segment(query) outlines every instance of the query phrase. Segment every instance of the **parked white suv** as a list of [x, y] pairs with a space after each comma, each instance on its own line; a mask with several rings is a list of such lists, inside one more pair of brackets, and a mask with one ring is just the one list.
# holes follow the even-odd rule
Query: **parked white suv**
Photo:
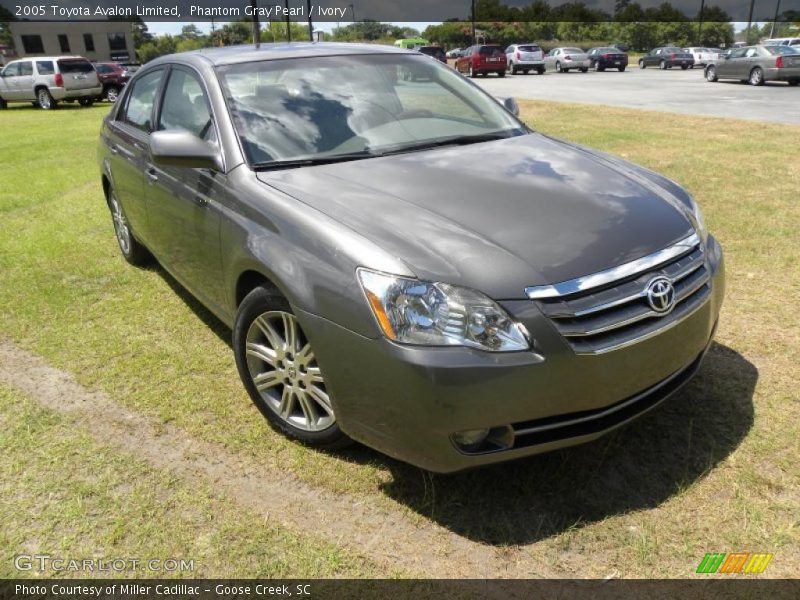
[[712, 62], [719, 60], [719, 54], [713, 49], [702, 47], [691, 47], [687, 48], [682, 48], [684, 52], [692, 54], [694, 59], [694, 64], [689, 68], [694, 68], [694, 66], [702, 65], [704, 66]]
[[67, 101], [78, 100], [81, 105], [89, 106], [101, 95], [103, 90], [94, 67], [86, 58], [75, 56], [61, 56], [57, 57], [40, 57], [15, 60], [7, 64], [0, 73], [0, 108], [4, 108], [8, 102], [24, 102], [29, 101], [45, 109], [54, 109], [59, 101]]
[[535, 71], [539, 74], [545, 73], [544, 52], [537, 44], [511, 44], [505, 51], [507, 59], [507, 70], [512, 74], [516, 74], [519, 70], [528, 75], [529, 71]]

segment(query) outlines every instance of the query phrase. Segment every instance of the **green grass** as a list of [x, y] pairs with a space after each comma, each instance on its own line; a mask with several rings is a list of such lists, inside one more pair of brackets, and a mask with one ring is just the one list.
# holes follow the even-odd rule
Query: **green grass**
[[0, 112], [0, 154], [4, 157], [0, 205], [0, 333], [74, 374], [82, 384], [100, 389], [125, 406], [274, 467], [295, 473], [304, 480], [333, 491], [354, 493], [373, 503], [395, 505], [416, 521], [440, 523], [468, 539], [497, 546], [513, 560], [545, 565], [577, 576], [688, 576], [706, 551], [775, 551], [767, 574], [791, 576], [800, 564], [798, 517], [800, 513], [800, 411], [796, 383], [800, 333], [797, 299], [800, 295], [800, 210], [797, 199], [800, 165], [788, 149], [796, 147], [799, 127], [539, 102], [520, 102], [524, 118], [537, 129], [617, 154], [666, 174], [688, 188], [703, 206], [707, 223], [726, 249], [728, 289], [717, 340], [698, 378], [664, 407], [623, 430], [588, 446], [455, 476], [431, 476], [360, 447], [332, 455], [308, 450], [275, 434], [267, 426], [240, 386], [225, 330], [158, 269], [136, 270], [121, 260], [101, 191], [95, 154], [98, 126], [106, 108], [42, 112], [26, 107]]
[[[87, 573], [71, 571], [16, 571], [13, 558], [20, 554], [46, 554], [56, 558], [83, 560], [92, 557], [108, 562], [116, 558], [138, 559], [143, 568], [112, 574], [145, 577], [177, 576], [192, 577], [374, 577], [379, 571], [366, 559], [349, 555], [323, 540], [311, 539], [269, 524], [265, 520], [226, 501], [203, 482], [185, 482], [146, 463], [93, 442], [74, 419], [45, 411], [23, 396], [0, 385], [0, 410], [2, 426], [0, 445], [0, 578], [49, 575], [81, 577]], [[146, 570], [145, 565], [150, 559], [193, 561], [187, 570]]]

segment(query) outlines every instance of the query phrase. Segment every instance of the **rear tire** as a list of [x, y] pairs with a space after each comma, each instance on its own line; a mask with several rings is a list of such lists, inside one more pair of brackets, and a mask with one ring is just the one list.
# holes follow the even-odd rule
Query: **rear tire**
[[137, 267], [145, 266], [151, 263], [153, 258], [147, 249], [136, 240], [121, 205], [115, 195], [113, 189], [109, 189], [107, 199], [114, 226], [115, 234], [120, 250], [125, 260], [130, 264]]
[[764, 85], [764, 79], [763, 70], [759, 67], [755, 67], [751, 72], [748, 81], [751, 85], [756, 86], [760, 86]]
[[470, 78], [474, 78], [476, 77], [476, 73], [472, 65], [470, 65], [468, 69], [468, 75]]
[[667, 63], [663, 60], [662, 59], [659, 63], [659, 69], [664, 70], [665, 70], [668, 68]]
[[513, 63], [514, 62], [509, 62], [507, 69], [510, 74], [515, 75], [517, 72], [517, 70]]
[[233, 330], [233, 350], [240, 378], [252, 401], [274, 429], [284, 435], [313, 447], [327, 449], [338, 449], [348, 445], [352, 442], [340, 429], [332, 407], [322, 371], [316, 361], [313, 350], [288, 301], [275, 290], [267, 287], [257, 287], [244, 298], [238, 309]]
[[505, 77], [506, 73], [505, 71], [498, 71], [497, 73], [498, 77], [502, 78]]
[[555, 67], [556, 65], [556, 71], [559, 73], [563, 73], [566, 71], [564, 71], [560, 62], [561, 61], [557, 61]]
[[57, 102], [55, 101], [47, 88], [42, 87], [37, 90], [37, 103], [40, 108], [44, 110], [49, 110], [57, 108]]
[[582, 67], [584, 68], [580, 68], [580, 71], [583, 73], [587, 73], [589, 69], [586, 67]]
[[1, 96], [0, 98], [0, 110], [6, 109], [7, 107], [7, 103]]
[[800, 80], [790, 80], [789, 82], [788, 80], [788, 85], [792, 87], [797, 87], [800, 82]]
[[112, 85], [107, 87], [104, 94], [104, 99], [111, 103], [115, 102], [119, 94], [120, 90], [117, 86]]
[[689, 65], [681, 65], [681, 69], [683, 70], [687, 70], [689, 67]]
[[541, 75], [545, 73], [545, 68], [543, 67], [539, 68], [538, 67], [537, 72], [540, 76]]
[[603, 72], [605, 71], [605, 67], [601, 65], [599, 61], [597, 61], [594, 66], [596, 71], [599, 72]]
[[626, 67], [624, 66], [620, 66], [622, 67], [618, 67], [618, 71], [620, 72], [624, 72], [626, 69]]

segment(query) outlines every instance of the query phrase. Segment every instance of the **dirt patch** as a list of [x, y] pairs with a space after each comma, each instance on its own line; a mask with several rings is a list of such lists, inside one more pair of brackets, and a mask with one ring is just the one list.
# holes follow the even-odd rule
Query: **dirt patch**
[[429, 577], [546, 577], [539, 564], [533, 567], [516, 549], [496, 550], [487, 545], [473, 542], [435, 524], [414, 524], [403, 512], [375, 506], [363, 499], [329, 492], [309, 486], [292, 475], [253, 463], [252, 459], [234, 454], [217, 445], [197, 440], [181, 429], [146, 418], [119, 405], [100, 392], [88, 389], [77, 383], [72, 375], [49, 366], [43, 359], [19, 348], [9, 341], [0, 339], [0, 382], [15, 388], [48, 409], [70, 415], [99, 442], [148, 461], [154, 467], [170, 470], [186, 482], [202, 477], [239, 504], [257, 512], [270, 521], [302, 533], [324, 538], [385, 565], [387, 575], [398, 570]]

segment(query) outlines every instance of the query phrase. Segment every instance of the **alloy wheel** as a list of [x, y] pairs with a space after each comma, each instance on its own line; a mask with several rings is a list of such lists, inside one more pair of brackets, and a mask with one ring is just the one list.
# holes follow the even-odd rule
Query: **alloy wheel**
[[760, 68], [754, 68], [750, 75], [749, 81], [751, 85], [758, 86], [763, 83], [763, 73]]
[[131, 237], [130, 230], [123, 212], [115, 196], [112, 194], [109, 198], [109, 200], [116, 237], [121, 250], [126, 256], [130, 254], [131, 250]]
[[249, 373], [253, 384], [267, 406], [284, 422], [303, 431], [322, 431], [333, 425], [336, 419], [320, 368], [317, 364], [315, 356], [294, 315], [283, 311], [269, 311], [258, 316], [249, 326], [246, 337], [246, 360]]
[[43, 88], [38, 91], [37, 97], [39, 105], [41, 108], [46, 110], [52, 108], [52, 98], [50, 94], [46, 89]]
[[708, 67], [706, 71], [706, 77], [707, 81], [711, 82], [715, 82], [717, 80], [715, 68], [713, 67]]

